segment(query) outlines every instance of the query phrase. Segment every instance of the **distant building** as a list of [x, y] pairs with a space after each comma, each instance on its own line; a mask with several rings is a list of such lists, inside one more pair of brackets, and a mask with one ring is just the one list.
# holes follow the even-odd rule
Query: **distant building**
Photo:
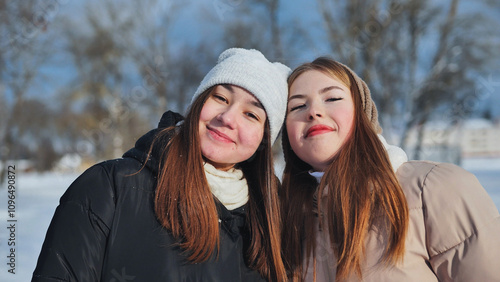
[[462, 156], [467, 158], [472, 157], [493, 157], [497, 158], [500, 157], [500, 121], [492, 122], [488, 120], [481, 119], [467, 120], [464, 125], [463, 134], [461, 142]]
[[[424, 135], [420, 152], [420, 159], [455, 163], [460, 165], [462, 158], [500, 158], [500, 121], [492, 121], [484, 119], [470, 119], [456, 125], [452, 126], [445, 122], [436, 121], [430, 122], [425, 125]], [[414, 152], [417, 142], [417, 130], [413, 129], [410, 133], [406, 150], [410, 159], [415, 155]]]

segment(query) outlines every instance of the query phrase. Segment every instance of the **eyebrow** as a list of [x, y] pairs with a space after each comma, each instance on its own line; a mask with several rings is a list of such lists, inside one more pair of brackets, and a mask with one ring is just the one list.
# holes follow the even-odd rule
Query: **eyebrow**
[[[319, 94], [323, 94], [328, 92], [334, 89], [338, 89], [343, 91], [343, 89], [341, 87], [337, 86], [330, 86], [323, 88], [319, 90]], [[299, 99], [304, 98], [308, 95], [302, 94], [296, 94], [292, 96], [287, 100]]]
[[343, 91], [344, 90], [340, 87], [338, 86], [328, 86], [330, 87], [326, 87], [320, 90], [319, 93], [322, 94], [330, 91], [334, 89], [338, 89]]
[[222, 86], [226, 89], [232, 93], [234, 93], [233, 87], [229, 84], [221, 84], [221, 86]]
[[[252, 97], [256, 98], [254, 99], [256, 100], [251, 100], [247, 101], [247, 103], [255, 106], [264, 110], [265, 110], [263, 106], [256, 97], [252, 94]], [[234, 94], [234, 91], [232, 85], [228, 84], [221, 84], [223, 87], [229, 91]]]
[[255, 106], [264, 110], [265, 110], [262, 104], [258, 101], [251, 101], [251, 104]]

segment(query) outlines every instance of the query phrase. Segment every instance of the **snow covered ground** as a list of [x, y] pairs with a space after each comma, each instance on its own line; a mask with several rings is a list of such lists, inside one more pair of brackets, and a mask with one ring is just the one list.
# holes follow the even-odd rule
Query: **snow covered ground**
[[[54, 173], [40, 174], [28, 174], [17, 172], [16, 177], [16, 202], [14, 219], [18, 222], [9, 222], [7, 185], [3, 184], [0, 191], [0, 281], [30, 281], [45, 234], [59, 199], [69, 185], [79, 175], [73, 174], [58, 174]], [[466, 160], [462, 166], [474, 173], [492, 198], [496, 205], [500, 210], [500, 159], [484, 159], [480, 160]], [[15, 275], [7, 272], [12, 267], [8, 265], [10, 253], [9, 238], [14, 238], [15, 242]], [[10, 224], [15, 224], [15, 229], [9, 230]]]
[[[0, 281], [12, 282], [19, 281], [30, 281], [33, 270], [44, 239], [45, 233], [58, 203], [60, 197], [71, 183], [78, 175], [74, 174], [62, 175], [53, 173], [41, 174], [25, 174], [20, 172], [16, 172], [16, 190], [15, 221], [15, 232], [13, 235], [8, 228], [12, 222], [8, 222], [9, 218], [8, 205], [7, 184], [4, 183], [0, 191]], [[7, 264], [10, 260], [8, 257], [12, 246], [8, 246], [8, 240], [14, 235], [15, 242], [15, 274], [12, 274], [7, 271], [12, 268]]]

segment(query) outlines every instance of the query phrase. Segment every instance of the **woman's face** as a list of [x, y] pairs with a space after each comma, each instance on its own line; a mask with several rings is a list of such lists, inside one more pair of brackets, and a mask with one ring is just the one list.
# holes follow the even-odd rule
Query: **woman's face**
[[211, 95], [204, 104], [200, 116], [199, 124], [200, 144], [202, 153], [206, 160], [220, 170], [227, 170], [233, 167], [237, 163], [247, 160], [255, 153], [263, 138], [265, 122], [267, 117], [264, 109], [260, 102], [249, 92], [240, 87], [232, 85], [217, 85]]
[[298, 157], [313, 167], [317, 171], [324, 171], [328, 166], [340, 148], [346, 141], [349, 136], [354, 123], [354, 105], [350, 90], [344, 83], [319, 71], [309, 70], [298, 76], [291, 86], [288, 100], [286, 126], [291, 147]]

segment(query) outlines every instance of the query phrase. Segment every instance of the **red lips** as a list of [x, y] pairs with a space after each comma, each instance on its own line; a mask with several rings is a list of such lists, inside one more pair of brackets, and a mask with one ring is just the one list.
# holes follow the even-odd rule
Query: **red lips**
[[315, 125], [309, 128], [306, 134], [306, 138], [321, 134], [330, 132], [335, 130], [333, 128], [325, 125], [321, 125], [321, 124], [319, 125]]

